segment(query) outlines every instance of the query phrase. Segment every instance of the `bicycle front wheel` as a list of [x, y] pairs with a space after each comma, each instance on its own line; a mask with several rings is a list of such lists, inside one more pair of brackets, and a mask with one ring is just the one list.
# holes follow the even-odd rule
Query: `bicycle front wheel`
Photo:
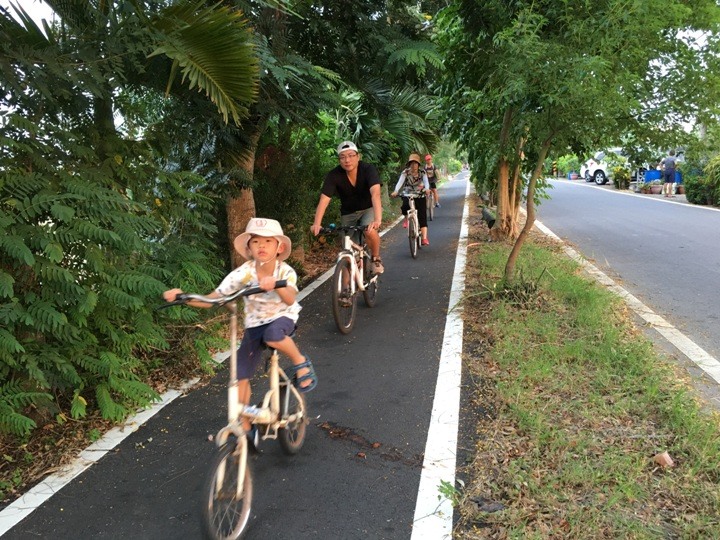
[[305, 438], [308, 414], [306, 406], [306, 402], [302, 394], [297, 394], [289, 389], [287, 385], [280, 387], [280, 398], [281, 408], [284, 407], [286, 397], [289, 393], [288, 399], [287, 416], [302, 413], [302, 417], [295, 421], [286, 425], [286, 427], [278, 429], [278, 441], [284, 453], [288, 455], [293, 455], [298, 453], [304, 444]]
[[332, 305], [333, 315], [338, 329], [341, 333], [346, 334], [352, 330], [355, 320], [356, 305], [355, 296], [350, 293], [351, 289], [351, 278], [352, 274], [350, 262], [344, 258], [337, 263], [334, 273], [332, 285]]
[[364, 300], [367, 307], [372, 308], [376, 303], [378, 284], [378, 278], [373, 279], [372, 264], [371, 257], [366, 255], [364, 262], [364, 286], [365, 288], [363, 292]]
[[[253, 489], [252, 476], [249, 463], [243, 456], [247, 457], [247, 447], [243, 453], [240, 446], [230, 442], [218, 448], [212, 462], [203, 490], [202, 520], [206, 538], [217, 540], [237, 540], [241, 538], [246, 528], [250, 515]], [[247, 443], [243, 440], [240, 444]]]
[[417, 242], [419, 232], [418, 227], [417, 221], [414, 219], [409, 219], [408, 228], [408, 232], [410, 251], [412, 258], [416, 258], [417, 256], [418, 240]]

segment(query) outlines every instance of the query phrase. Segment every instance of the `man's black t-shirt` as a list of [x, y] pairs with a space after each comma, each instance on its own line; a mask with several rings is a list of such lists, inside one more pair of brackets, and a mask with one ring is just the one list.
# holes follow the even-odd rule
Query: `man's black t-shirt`
[[321, 193], [331, 198], [337, 194], [341, 201], [341, 214], [344, 215], [373, 207], [370, 192], [372, 186], [382, 184], [377, 170], [373, 165], [360, 161], [358, 164], [356, 185], [352, 186], [348, 179], [346, 171], [339, 165], [328, 173], [325, 178]]

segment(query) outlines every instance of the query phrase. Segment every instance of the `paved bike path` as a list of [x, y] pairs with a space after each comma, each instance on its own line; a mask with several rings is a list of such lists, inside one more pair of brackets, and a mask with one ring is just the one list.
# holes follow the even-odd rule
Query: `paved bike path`
[[[284, 456], [275, 440], [265, 442], [262, 455], [253, 459], [255, 490], [252, 515], [246, 539], [295, 539], [410, 538], [437, 373], [463, 209], [466, 184], [464, 175], [441, 188], [441, 205], [430, 225], [430, 246], [422, 249], [415, 260], [410, 257], [406, 231], [398, 225], [383, 237], [383, 259], [387, 271], [381, 278], [377, 306], [369, 310], [359, 299], [356, 327], [345, 337], [336, 330], [331, 313], [328, 282], [304, 298], [297, 340], [302, 350], [312, 358], [320, 379], [318, 388], [307, 395], [311, 418], [305, 446], [296, 457]], [[214, 446], [208, 440], [226, 421], [226, 375], [224, 370], [207, 386], [171, 403], [112, 451], [11, 530], [3, 538], [130, 538], [135, 539], [200, 538], [200, 490]]]

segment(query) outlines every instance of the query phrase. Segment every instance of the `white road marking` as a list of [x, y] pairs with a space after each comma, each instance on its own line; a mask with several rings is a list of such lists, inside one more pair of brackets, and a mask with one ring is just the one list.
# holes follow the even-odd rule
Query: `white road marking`
[[469, 194], [472, 183], [467, 179], [465, 202], [446, 321], [442, 348], [431, 416], [425, 449], [423, 465], [413, 521], [411, 540], [448, 539], [452, 537], [453, 507], [450, 500], [440, 496], [440, 485], [445, 481], [450, 488], [455, 489], [455, 479], [462, 364], [463, 326], [461, 298], [464, 290], [466, 255], [468, 230]]

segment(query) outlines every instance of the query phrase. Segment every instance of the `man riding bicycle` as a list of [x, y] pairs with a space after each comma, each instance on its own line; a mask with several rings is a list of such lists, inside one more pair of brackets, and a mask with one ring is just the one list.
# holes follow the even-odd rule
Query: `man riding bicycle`
[[318, 235], [322, 227], [322, 219], [332, 197], [337, 195], [341, 202], [341, 226], [367, 226], [365, 238], [372, 255], [372, 271], [377, 274], [383, 273], [384, 269], [380, 255], [380, 241], [379, 230], [382, 222], [381, 183], [377, 169], [373, 165], [361, 161], [358, 147], [351, 141], [343, 141], [337, 148], [339, 164], [326, 175], [311, 230], [314, 235]]

